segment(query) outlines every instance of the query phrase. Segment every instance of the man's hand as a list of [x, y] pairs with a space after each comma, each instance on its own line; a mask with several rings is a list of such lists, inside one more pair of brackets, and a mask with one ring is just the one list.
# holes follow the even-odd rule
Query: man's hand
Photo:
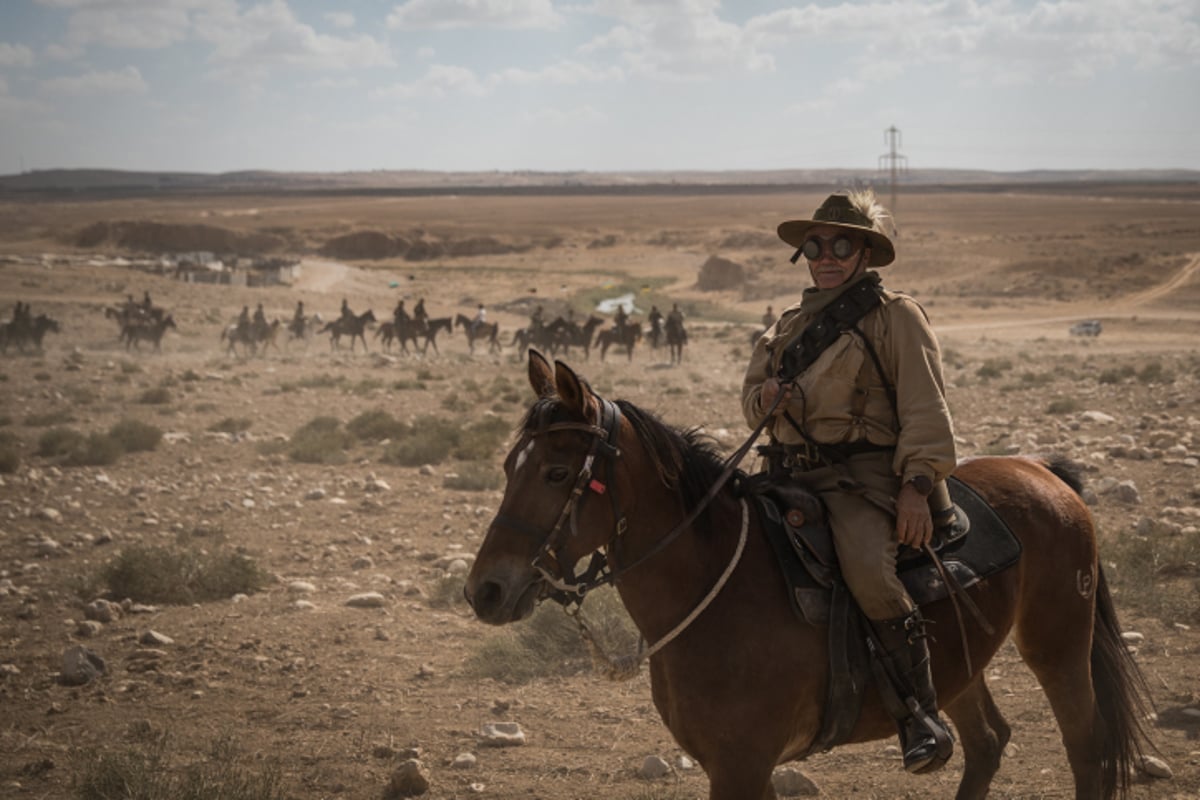
[[763, 382], [760, 398], [761, 406], [764, 412], [769, 411], [782, 391], [784, 397], [775, 408], [773, 416], [777, 416], [785, 411], [791, 400], [792, 383], [782, 384], [777, 377], [770, 377]]
[[915, 549], [920, 549], [931, 540], [933, 532], [932, 518], [927, 498], [919, 493], [916, 488], [909, 483], [904, 483], [901, 488], [896, 500], [896, 535], [899, 542]]

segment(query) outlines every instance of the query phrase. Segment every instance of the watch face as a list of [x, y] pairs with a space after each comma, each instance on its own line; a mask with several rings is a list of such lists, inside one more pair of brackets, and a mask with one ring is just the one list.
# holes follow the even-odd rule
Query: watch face
[[909, 482], [920, 494], [927, 496], [932, 492], [932, 482], [930, 478], [923, 475], [912, 478]]

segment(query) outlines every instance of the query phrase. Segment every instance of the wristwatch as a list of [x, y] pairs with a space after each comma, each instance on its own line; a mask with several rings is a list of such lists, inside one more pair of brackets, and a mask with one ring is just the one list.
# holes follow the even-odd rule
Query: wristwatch
[[908, 482], [922, 497], [928, 497], [931, 493], [933, 489], [933, 482], [928, 476], [923, 474], [912, 477]]

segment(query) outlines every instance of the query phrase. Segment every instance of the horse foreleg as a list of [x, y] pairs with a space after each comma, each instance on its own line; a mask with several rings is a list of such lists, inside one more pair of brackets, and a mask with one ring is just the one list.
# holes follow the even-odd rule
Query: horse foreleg
[[945, 711], [954, 723], [960, 738], [964, 759], [964, 770], [956, 795], [956, 800], [980, 800], [988, 794], [990, 783], [1000, 766], [1003, 753], [1011, 734], [1011, 729], [995, 704], [981, 673], [976, 675], [967, 688], [945, 707]]
[[771, 780], [773, 765], [769, 763], [751, 764], [745, 759], [732, 759], [726, 759], [731, 763], [722, 763], [706, 766], [710, 784], [709, 800], [778, 800]]

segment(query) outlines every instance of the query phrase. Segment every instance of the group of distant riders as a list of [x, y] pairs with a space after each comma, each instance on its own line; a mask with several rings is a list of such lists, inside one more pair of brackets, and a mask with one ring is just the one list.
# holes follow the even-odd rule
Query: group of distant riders
[[60, 329], [58, 323], [43, 313], [33, 317], [30, 305], [18, 300], [13, 309], [12, 317], [8, 322], [0, 323], [0, 352], [7, 353], [9, 346], [15, 346], [24, 354], [27, 345], [32, 345], [35, 350], [41, 350], [44, 337], [47, 332], [56, 332]]

